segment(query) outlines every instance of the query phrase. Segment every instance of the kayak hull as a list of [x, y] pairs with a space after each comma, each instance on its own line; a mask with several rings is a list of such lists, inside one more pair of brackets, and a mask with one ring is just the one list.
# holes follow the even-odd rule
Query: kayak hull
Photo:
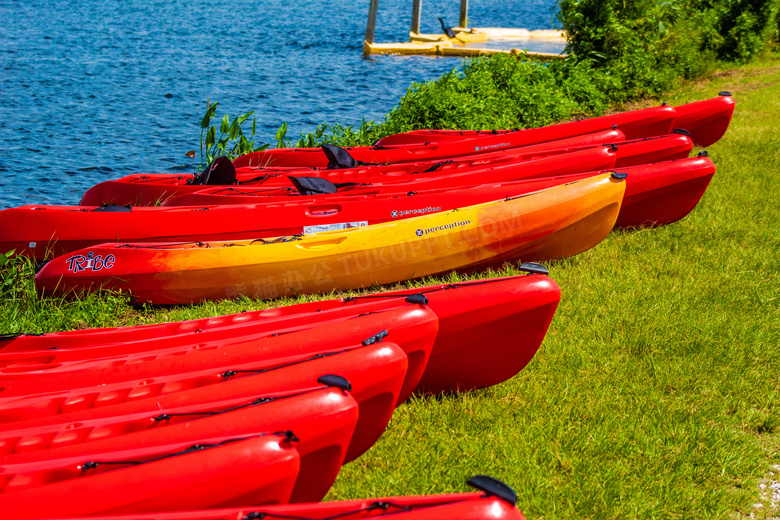
[[[492, 180], [512, 180], [566, 172], [587, 171], [614, 166], [618, 156], [612, 147], [594, 146], [557, 154], [532, 153], [525, 155], [517, 153], [510, 156], [498, 156], [488, 160], [477, 157], [456, 158], [452, 161], [444, 161], [394, 165], [366, 166], [348, 169], [289, 169], [256, 183], [243, 184], [237, 187], [221, 186], [228, 191], [253, 192], [264, 196], [287, 197], [299, 194], [287, 176], [319, 177], [334, 183], [358, 184], [342, 188], [342, 192], [354, 190], [371, 190], [381, 187], [391, 188], [411, 183], [418, 185], [422, 182], [431, 187], [450, 187], [456, 184], [480, 183], [486, 174], [490, 174]], [[196, 193], [209, 186], [189, 185], [180, 175], [160, 174], [129, 175], [116, 180], [103, 182], [89, 189], [82, 198], [80, 206], [98, 205], [110, 202], [116, 204], [155, 205], [162, 201], [166, 202], [177, 196]], [[639, 145], [620, 147], [621, 154], [630, 156], [648, 149], [647, 145]]]
[[715, 167], [711, 160], [705, 156], [639, 167], [629, 170], [633, 182], [628, 183], [622, 207], [616, 223], [616, 227], [624, 228], [661, 226], [676, 222], [690, 213], [701, 199], [715, 173]]
[[[83, 471], [79, 468], [86, 462], [83, 457], [73, 460], [68, 468], [57, 472], [42, 472], [11, 474], [13, 467], [5, 466], [6, 476], [0, 496], [0, 508], [6, 518], [40, 518], [41, 511], [35, 504], [56, 504], [57, 515], [76, 516], [178, 510], [189, 508], [203, 508], [287, 503], [293, 491], [300, 466], [300, 456], [285, 436], [267, 435], [229, 442], [215, 442], [214, 447], [187, 452], [186, 446], [166, 446], [146, 451], [145, 458], [166, 457], [159, 460], [108, 471], [99, 471], [112, 466], [103, 464], [94, 469]], [[32, 486], [30, 481], [37, 478], [55, 480]]]
[[384, 330], [388, 331], [388, 338], [401, 347], [407, 355], [408, 364], [399, 400], [404, 401], [419, 383], [438, 331], [438, 319], [432, 311], [416, 304], [402, 308], [357, 317], [347, 322], [265, 339], [259, 342], [245, 341], [220, 348], [188, 351], [181, 355], [156, 357], [152, 351], [149, 358], [134, 362], [100, 363], [69, 372], [62, 377], [30, 374], [0, 381], [0, 423], [12, 422], [109, 406], [224, 383], [234, 371], [238, 374], [285, 369], [292, 364], [305, 363], [323, 356], [335, 355], [360, 346], [362, 342]]
[[[527, 364], [540, 345], [560, 299], [560, 288], [549, 277], [539, 274], [461, 282], [351, 298], [299, 304], [286, 307], [219, 317], [156, 325], [50, 333], [42, 336], [21, 336], [0, 342], [0, 363], [14, 372], [45, 371], [48, 362], [55, 364], [63, 358], [93, 359], [104, 353], [141, 352], [179, 345], [201, 345], [208, 341], [233, 341], [261, 329], [272, 330], [275, 325], [308, 321], [311, 316], [343, 316], [377, 312], [408, 305], [403, 299], [412, 295], [424, 296], [428, 301], [427, 306], [439, 318], [439, 329], [417, 390], [429, 392], [479, 388], [496, 384], [517, 373]], [[353, 382], [353, 392], [357, 393], [357, 365], [352, 364], [348, 373], [330, 371], [343, 375]], [[365, 360], [360, 366], [370, 364]]]
[[627, 139], [631, 139], [665, 134], [674, 129], [683, 129], [689, 132], [696, 146], [706, 147], [718, 141], [726, 133], [736, 104], [729, 93], [723, 92], [717, 97], [673, 107], [664, 106], [638, 110], [534, 129], [524, 130], [477, 131], [473, 130], [417, 130], [401, 134], [395, 134], [379, 140], [378, 145], [411, 145], [423, 142], [434, 142], [460, 140], [495, 133], [506, 136], [524, 132], [538, 135], [559, 136], [569, 135], [581, 131], [591, 131], [608, 126], [617, 125], [624, 133]]
[[[158, 393], [137, 399], [129, 399], [105, 406], [75, 408], [74, 401], [68, 402], [69, 396], [78, 400], [79, 394], [55, 395], [53, 399], [28, 399], [14, 405], [19, 409], [28, 404], [28, 413], [18, 415], [23, 419], [5, 423], [0, 436], [0, 455], [55, 449], [122, 435], [154, 426], [149, 424], [149, 417], [181, 412], [186, 409], [211, 407], [220, 402], [237, 402], [280, 394], [297, 392], [302, 388], [315, 388], [322, 385], [317, 381], [324, 375], [335, 374], [346, 378], [351, 385], [351, 394], [358, 404], [359, 412], [353, 435], [345, 456], [345, 462], [353, 460], [370, 448], [382, 434], [398, 401], [408, 367], [407, 354], [394, 343], [384, 342], [330, 356], [324, 356], [279, 369], [226, 380], [216, 385], [207, 385], [165, 393]], [[50, 405], [41, 413], [40, 404]]]
[[[103, 286], [129, 290], [137, 300], [163, 304], [184, 303], [243, 296], [273, 298], [285, 295], [361, 288], [438, 274], [454, 270], [500, 264], [505, 261], [552, 259], [576, 254], [596, 245], [612, 228], [617, 217], [625, 188], [624, 182], [609, 175], [602, 175], [520, 197], [391, 223], [267, 242], [223, 244], [169, 246], [103, 245], [60, 257], [45, 265], [36, 276], [36, 286], [40, 292], [57, 294], [93, 289]], [[98, 258], [112, 258], [112, 269], [101, 272], [73, 267]], [[572, 232], [578, 221], [588, 226], [588, 233]]]
[[138, 515], [96, 516], [91, 520], [232, 520], [248, 518], [304, 518], [316, 520], [324, 520], [337, 518], [341, 520], [355, 520], [367, 518], [382, 518], [386, 517], [399, 520], [437, 520], [446, 519], [469, 520], [524, 520], [523, 516], [514, 504], [500, 498], [480, 493], [454, 493], [441, 495], [390, 497], [346, 501], [254, 507], [151, 513]]
[[266, 401], [257, 403], [257, 397], [214, 402], [207, 405], [182, 407], [165, 412], [171, 418], [161, 419], [163, 412], [155, 413], [156, 421], [147, 414], [146, 421], [138, 421], [121, 435], [110, 435], [111, 426], [91, 430], [95, 439], [79, 443], [36, 451], [21, 451], [0, 457], [0, 463], [9, 472], [15, 467], [25, 466], [25, 472], [44, 471], [55, 472], [60, 468], [67, 468], [72, 460], [107, 460], [129, 458], [121, 452], [134, 452], [131, 456], [142, 457], [144, 452], [157, 446], [174, 445], [185, 446], [203, 444], [219, 438], [243, 438], [269, 432], [291, 431], [295, 436], [293, 443], [300, 459], [300, 466], [290, 502], [318, 501], [323, 498], [335, 480], [343, 462], [358, 419], [358, 403], [349, 393], [337, 388], [301, 388], [293, 393], [265, 397]]

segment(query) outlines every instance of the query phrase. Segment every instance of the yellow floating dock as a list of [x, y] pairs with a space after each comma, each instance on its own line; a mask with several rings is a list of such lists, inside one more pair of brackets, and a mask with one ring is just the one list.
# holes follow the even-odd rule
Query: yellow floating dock
[[459, 27], [445, 27], [444, 22], [440, 19], [445, 34], [420, 34], [421, 0], [413, 0], [412, 24], [408, 43], [373, 43], [378, 4], [378, 0], [370, 0], [367, 28], [363, 48], [363, 55], [379, 54], [424, 55], [470, 57], [504, 53], [526, 56], [533, 59], [546, 60], [560, 59], [566, 56], [562, 52], [566, 42], [565, 34], [556, 30], [534, 30], [507, 28], [483, 28], [475, 29], [466, 27], [468, 22], [468, 0], [461, 0], [461, 5]]
[[[402, 43], [370, 43], [364, 40], [363, 55], [380, 54], [419, 55], [428, 55], [466, 57], [484, 56], [499, 53], [506, 53], [518, 55], [525, 55], [532, 58], [544, 61], [564, 58], [565, 54], [536, 51], [527, 51], [522, 44], [509, 48], [501, 48], [497, 46], [490, 47], [479, 45], [490, 40], [477, 40], [472, 43], [455, 42], [444, 35], [415, 35], [410, 42]], [[431, 39], [435, 36], [441, 36], [441, 38]]]
[[553, 53], [533, 52], [514, 48], [509, 50], [472, 47], [455, 47], [445, 42], [425, 43], [420, 42], [398, 43], [378, 43], [370, 44], [364, 41], [363, 55], [380, 54], [417, 55], [430, 55], [464, 57], [486, 56], [498, 53], [505, 53], [525, 56], [543, 61], [547, 60], [562, 59], [566, 55]]

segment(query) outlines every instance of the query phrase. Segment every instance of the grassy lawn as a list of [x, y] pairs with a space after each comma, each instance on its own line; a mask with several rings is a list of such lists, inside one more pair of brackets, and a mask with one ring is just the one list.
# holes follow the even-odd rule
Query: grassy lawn
[[[752, 506], [760, 500], [758, 484], [780, 460], [780, 187], [780, 57], [773, 56], [741, 69], [720, 73], [709, 81], [684, 86], [666, 99], [672, 105], [714, 96], [721, 90], [730, 90], [738, 104], [727, 136], [707, 150], [719, 169], [699, 206], [684, 220], [662, 228], [612, 233], [603, 244], [579, 256], [547, 265], [563, 292], [561, 305], [539, 353], [520, 375], [496, 387], [457, 395], [415, 398], [398, 408], [385, 435], [366, 455], [344, 467], [327, 499], [463, 491], [466, 478], [479, 472], [503, 479], [518, 491], [520, 508], [528, 518], [713, 518], [779, 514]], [[53, 330], [77, 327], [177, 320], [265, 306], [257, 302], [224, 303], [166, 309], [131, 309], [119, 298], [94, 297], [84, 302], [33, 301], [29, 278], [23, 278], [0, 305], [0, 332]]]
[[463, 478], [480, 471], [503, 479], [518, 490], [520, 509], [530, 518], [709, 518], [748, 515], [759, 498], [757, 484], [780, 459], [780, 213], [776, 180], [780, 172], [780, 61], [768, 60], [759, 65], [719, 76], [711, 81], [687, 87], [667, 99], [672, 105], [705, 98], [730, 89], [738, 104], [728, 134], [708, 151], [719, 169], [701, 203], [688, 218], [664, 228], [612, 233], [604, 243], [582, 255], [550, 265], [551, 275], [562, 287], [563, 300], [540, 352], [519, 376], [495, 388], [442, 398], [419, 398], [399, 408], [386, 434], [370, 452], [344, 469], [328, 498], [391, 494], [427, 493], [462, 489]]

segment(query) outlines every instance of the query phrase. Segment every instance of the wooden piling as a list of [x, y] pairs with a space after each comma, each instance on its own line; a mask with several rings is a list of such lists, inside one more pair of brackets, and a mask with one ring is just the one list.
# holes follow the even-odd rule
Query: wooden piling
[[467, 28], [468, 20], [468, 0], [461, 0], [460, 6], [459, 21], [459, 28]]
[[363, 55], [369, 55], [369, 46], [374, 43], [375, 27], [378, 9], [378, 0], [370, 0], [370, 3], [365, 37], [363, 49]]
[[420, 34], [420, 30], [421, 10], [422, 0], [413, 0], [413, 4], [411, 26], [411, 33], [416, 34]]

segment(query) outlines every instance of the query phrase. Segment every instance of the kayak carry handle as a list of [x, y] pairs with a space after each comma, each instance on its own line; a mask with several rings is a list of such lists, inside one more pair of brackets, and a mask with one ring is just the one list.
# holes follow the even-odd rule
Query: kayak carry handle
[[624, 172], [612, 172], [611, 175], [612, 178], [622, 180], [622, 179], [626, 179], [628, 176], [628, 174]]
[[709, 154], [708, 153], [706, 150], [704, 150], [698, 153], [698, 157], [708, 157]]
[[368, 346], [377, 343], [381, 343], [384, 338], [389, 334], [387, 328], [362, 341], [362, 346]]
[[351, 391], [352, 389], [351, 383], [345, 378], [341, 376], [333, 374], [327, 374], [318, 378], [317, 382], [325, 385], [333, 387], [338, 388], [344, 391]]
[[519, 265], [519, 270], [526, 272], [530, 274], [537, 274], [548, 275], [549, 271], [547, 268], [540, 264], [532, 262], [526, 262]]
[[675, 128], [672, 132], [672, 134], [678, 134], [688, 136], [690, 137], [690, 132], [684, 129], [680, 128]]
[[426, 305], [430, 304], [427, 298], [424, 294], [420, 293], [416, 293], [408, 296], [405, 298], [405, 302], [415, 304]]
[[476, 489], [483, 491], [489, 496], [493, 496], [503, 500], [513, 506], [517, 504], [517, 496], [515, 491], [509, 486], [503, 482], [490, 476], [481, 475], [477, 475], [470, 478], [467, 482], [468, 485]]
[[300, 439], [290, 430], [287, 430], [283, 431], [275, 432], [275, 435], [278, 435], [284, 437], [287, 442], [290, 443], [295, 443], [300, 442]]

